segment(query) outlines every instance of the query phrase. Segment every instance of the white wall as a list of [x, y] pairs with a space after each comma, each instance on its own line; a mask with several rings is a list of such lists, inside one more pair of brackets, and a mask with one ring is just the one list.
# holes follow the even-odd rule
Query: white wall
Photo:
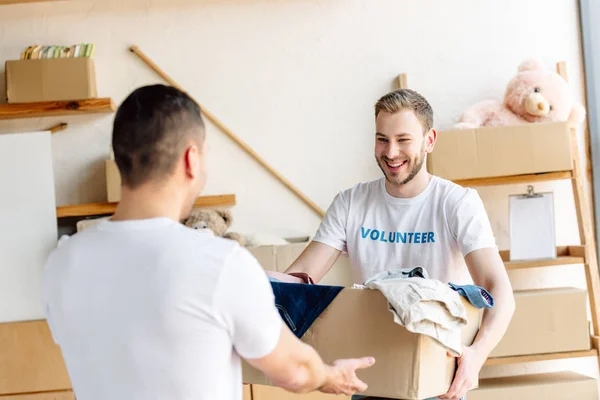
[[[136, 86], [163, 81], [127, 49], [134, 43], [271, 164], [325, 210], [337, 191], [380, 175], [373, 158], [373, 105], [378, 97], [394, 87], [398, 73], [407, 72], [410, 86], [429, 98], [436, 112], [435, 123], [437, 129], [449, 128], [466, 106], [487, 97], [499, 97], [522, 59], [532, 56], [542, 57], [553, 69], [555, 62], [565, 59], [576, 96], [583, 101], [583, 81], [576, 0], [509, 0], [492, 2], [475, 0], [377, 0], [261, 0], [89, 0], [0, 6], [0, 60], [17, 58], [22, 50], [33, 43], [70, 45], [79, 42], [94, 42], [97, 46], [95, 55], [99, 96], [112, 96], [118, 104]], [[235, 230], [293, 236], [314, 234], [320, 219], [213, 126], [208, 132], [211, 149], [209, 183], [205, 194], [235, 193], [239, 204], [234, 208]], [[24, 131], [45, 128], [65, 119], [70, 128], [53, 136], [55, 182], [58, 205], [106, 200], [103, 161], [108, 156], [112, 115], [0, 121], [0, 132]], [[536, 184], [536, 190], [557, 190], [557, 239], [559, 244], [579, 244], [570, 182]], [[525, 191], [525, 185], [481, 189], [501, 248], [508, 248], [507, 194]], [[555, 281], [552, 269], [511, 274], [516, 288], [546, 285]], [[573, 268], [569, 284], [585, 287], [579, 267]], [[595, 374], [596, 360], [577, 361], [575, 366]]]

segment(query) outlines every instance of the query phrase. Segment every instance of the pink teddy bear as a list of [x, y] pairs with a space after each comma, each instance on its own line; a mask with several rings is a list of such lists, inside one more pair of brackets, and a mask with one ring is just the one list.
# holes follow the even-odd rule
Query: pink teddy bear
[[472, 106], [465, 110], [455, 128], [460, 129], [471, 129], [483, 126], [501, 126], [542, 122], [568, 122], [572, 127], [584, 121], [586, 113], [584, 106], [576, 102], [568, 84], [558, 73], [545, 68], [541, 61], [534, 59], [528, 59], [519, 65], [518, 72], [507, 85], [503, 103], [495, 100], [486, 100]]

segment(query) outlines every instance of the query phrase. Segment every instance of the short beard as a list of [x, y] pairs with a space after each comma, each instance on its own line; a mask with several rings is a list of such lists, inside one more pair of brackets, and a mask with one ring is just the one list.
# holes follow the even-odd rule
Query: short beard
[[395, 180], [387, 175], [385, 168], [382, 164], [386, 162], [376, 158], [377, 163], [384, 175], [387, 181], [393, 185], [397, 186], [401, 186], [406, 184], [412, 180], [418, 174], [422, 167], [425, 160], [425, 147], [423, 144], [421, 151], [420, 157], [419, 157], [415, 166], [411, 170], [408, 175], [405, 179], [401, 181]]

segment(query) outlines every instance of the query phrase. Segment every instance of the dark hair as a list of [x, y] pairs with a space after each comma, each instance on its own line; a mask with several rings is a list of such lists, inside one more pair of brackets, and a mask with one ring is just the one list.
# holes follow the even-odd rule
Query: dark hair
[[199, 105], [185, 93], [173, 87], [160, 84], [139, 87], [129, 95], [118, 108], [113, 124], [112, 143], [115, 160], [120, 172], [122, 183], [129, 187], [135, 187], [152, 179], [162, 178], [172, 173], [177, 160], [187, 143], [187, 138], [195, 138], [200, 145], [204, 140], [205, 128]]
[[433, 125], [433, 111], [428, 101], [416, 91], [409, 89], [397, 89], [381, 97], [377, 102], [375, 106], [375, 118], [382, 111], [390, 113], [395, 113], [403, 109], [412, 110], [420, 121], [424, 129], [424, 133], [430, 130]]

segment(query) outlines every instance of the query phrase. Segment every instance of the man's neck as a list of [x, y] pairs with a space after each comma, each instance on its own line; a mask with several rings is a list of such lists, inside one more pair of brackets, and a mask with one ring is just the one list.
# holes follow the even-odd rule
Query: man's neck
[[386, 190], [391, 196], [399, 198], [411, 198], [416, 196], [423, 192], [427, 187], [432, 177], [425, 168], [422, 168], [416, 176], [412, 180], [407, 183], [403, 185], [397, 185], [391, 184], [387, 179], [385, 182], [385, 186]]
[[166, 188], [147, 185], [142, 187], [131, 190], [125, 187], [121, 187], [121, 199], [114, 214], [111, 219], [115, 221], [124, 220], [133, 220], [165, 217], [179, 222], [183, 201], [173, 193], [177, 193]]

